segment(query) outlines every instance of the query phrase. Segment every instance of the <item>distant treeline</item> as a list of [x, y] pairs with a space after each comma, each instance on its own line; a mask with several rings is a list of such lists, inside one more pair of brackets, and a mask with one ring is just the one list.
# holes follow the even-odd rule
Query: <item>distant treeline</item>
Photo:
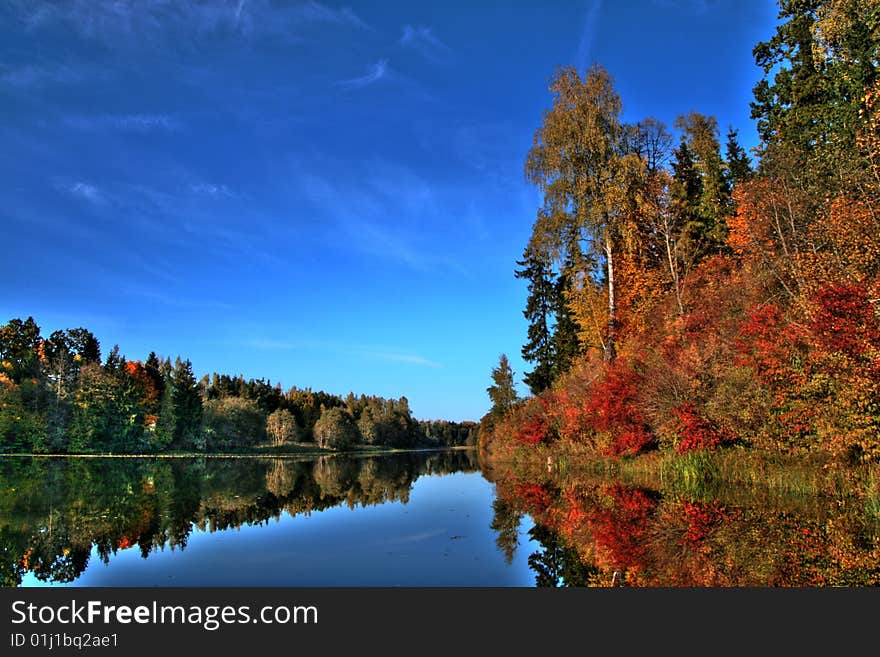
[[145, 361], [125, 359], [116, 345], [102, 362], [100, 341], [86, 328], [59, 330], [44, 338], [32, 316], [26, 320], [14, 319], [0, 327], [0, 451], [36, 453], [138, 453], [239, 451], [265, 447], [286, 448], [304, 443], [327, 449], [343, 450], [363, 446], [403, 448], [473, 445], [476, 437], [476, 424], [413, 419], [406, 397], [395, 399], [350, 394], [346, 397], [294, 387], [285, 392], [280, 384], [217, 373], [196, 379], [190, 360], [162, 358], [151, 352]]

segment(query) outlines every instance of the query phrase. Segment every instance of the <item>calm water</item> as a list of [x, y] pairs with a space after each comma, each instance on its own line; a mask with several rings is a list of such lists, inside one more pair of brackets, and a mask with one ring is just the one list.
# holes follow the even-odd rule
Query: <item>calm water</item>
[[473, 451], [402, 453], [368, 458], [328, 457], [305, 459], [237, 458], [123, 458], [0, 458], [0, 583], [6, 586], [636, 586], [875, 586], [880, 584], [880, 508], [873, 500], [771, 495], [768, 490], [731, 487], [651, 488], [604, 479], [548, 477], [543, 482], [521, 477], [514, 471], [479, 471]]
[[515, 554], [498, 545], [498, 533], [492, 529], [494, 488], [477, 470], [473, 452], [436, 452], [362, 458], [328, 457], [304, 460], [274, 459], [157, 459], [9, 458], [0, 460], [0, 573], [6, 586], [523, 586], [534, 586], [536, 576], [527, 559], [542, 547], [528, 536], [529, 519], [517, 520]]

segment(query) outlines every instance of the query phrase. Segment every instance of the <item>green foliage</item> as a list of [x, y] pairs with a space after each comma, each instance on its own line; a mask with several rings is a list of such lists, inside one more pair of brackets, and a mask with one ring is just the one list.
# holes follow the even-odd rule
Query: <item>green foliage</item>
[[177, 357], [170, 379], [171, 396], [174, 412], [174, 424], [172, 446], [181, 449], [203, 449], [205, 445], [201, 430], [203, 410], [202, 403], [202, 398], [189, 360], [182, 360]]
[[492, 369], [492, 375], [493, 385], [486, 389], [493, 405], [490, 412], [498, 416], [502, 416], [511, 410], [517, 399], [514, 380], [514, 373], [505, 354], [501, 354], [498, 366]]
[[515, 277], [528, 280], [528, 296], [523, 314], [529, 322], [527, 333], [528, 340], [522, 348], [522, 356], [528, 362], [535, 363], [535, 368], [524, 375], [524, 381], [529, 387], [533, 394], [537, 394], [551, 386], [554, 366], [553, 317], [558, 306], [557, 291], [552, 281], [552, 270], [545, 258], [531, 250], [527, 249], [522, 260], [517, 262], [520, 269], [516, 270]]
[[725, 157], [727, 165], [727, 175], [728, 185], [731, 190], [738, 184], [751, 178], [753, 173], [751, 162], [745, 150], [740, 144], [737, 139], [738, 131], [731, 126], [727, 135], [727, 139]]
[[82, 367], [72, 401], [73, 411], [70, 425], [68, 450], [73, 453], [96, 452], [123, 453], [139, 453], [146, 449], [144, 437], [144, 419], [135, 384], [123, 371], [103, 369], [98, 363], [90, 363]]
[[315, 440], [319, 447], [337, 450], [346, 450], [360, 441], [360, 434], [357, 424], [349, 412], [342, 408], [334, 407], [323, 411], [314, 428]]
[[27, 320], [11, 319], [7, 324], [0, 327], [0, 373], [3, 373], [16, 383], [27, 377], [34, 377], [38, 374], [39, 363], [38, 352], [41, 340], [39, 328], [31, 316]]
[[[219, 451], [252, 447], [263, 443], [266, 439], [266, 417], [257, 402], [244, 397], [225, 397], [207, 401], [204, 406], [204, 435], [207, 451]], [[292, 415], [288, 414], [292, 420]]]
[[48, 429], [46, 417], [28, 407], [21, 386], [17, 386], [8, 381], [0, 381], [0, 452], [29, 452], [38, 453], [46, 451]]

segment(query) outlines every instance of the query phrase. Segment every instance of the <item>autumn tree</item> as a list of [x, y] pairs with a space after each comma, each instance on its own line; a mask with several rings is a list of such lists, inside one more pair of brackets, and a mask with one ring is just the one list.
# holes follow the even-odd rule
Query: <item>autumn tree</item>
[[279, 447], [297, 440], [300, 430], [292, 413], [286, 409], [278, 409], [269, 415], [266, 422], [266, 431], [270, 438], [273, 445]]
[[202, 429], [204, 436], [205, 448], [211, 451], [215, 451], [253, 447], [264, 442], [266, 437], [266, 417], [255, 400], [247, 398], [230, 396], [207, 401], [203, 406]]
[[630, 189], [628, 182], [643, 164], [637, 155], [626, 152], [623, 126], [620, 121], [621, 103], [608, 72], [595, 65], [582, 78], [574, 68], [560, 68], [549, 86], [554, 100], [534, 138], [534, 143], [527, 156], [525, 168], [527, 178], [541, 190], [545, 199], [535, 222], [529, 248], [532, 252], [562, 263], [571, 257], [575, 246], [585, 254], [577, 264], [588, 269], [571, 273], [573, 281], [595, 280], [601, 277], [606, 293], [606, 315], [603, 322], [602, 345], [606, 360], [614, 357], [617, 322], [615, 280], [615, 257], [621, 247], [621, 228], [626, 215], [626, 197]]

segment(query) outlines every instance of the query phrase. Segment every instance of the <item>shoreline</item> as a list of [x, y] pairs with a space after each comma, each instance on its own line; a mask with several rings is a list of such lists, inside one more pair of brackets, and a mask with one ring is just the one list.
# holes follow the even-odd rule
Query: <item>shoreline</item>
[[264, 458], [283, 458], [337, 456], [351, 456], [362, 457], [409, 453], [476, 450], [477, 446], [445, 446], [443, 447], [363, 449], [342, 451], [322, 450], [318, 448], [313, 450], [305, 449], [299, 452], [263, 453], [256, 452], [248, 453], [222, 452], [188, 452], [145, 454], [116, 454], [112, 453], [74, 454], [57, 453], [49, 454], [23, 453], [0, 453], [0, 458], [114, 458], [118, 459], [193, 458], [239, 458], [243, 459]]

